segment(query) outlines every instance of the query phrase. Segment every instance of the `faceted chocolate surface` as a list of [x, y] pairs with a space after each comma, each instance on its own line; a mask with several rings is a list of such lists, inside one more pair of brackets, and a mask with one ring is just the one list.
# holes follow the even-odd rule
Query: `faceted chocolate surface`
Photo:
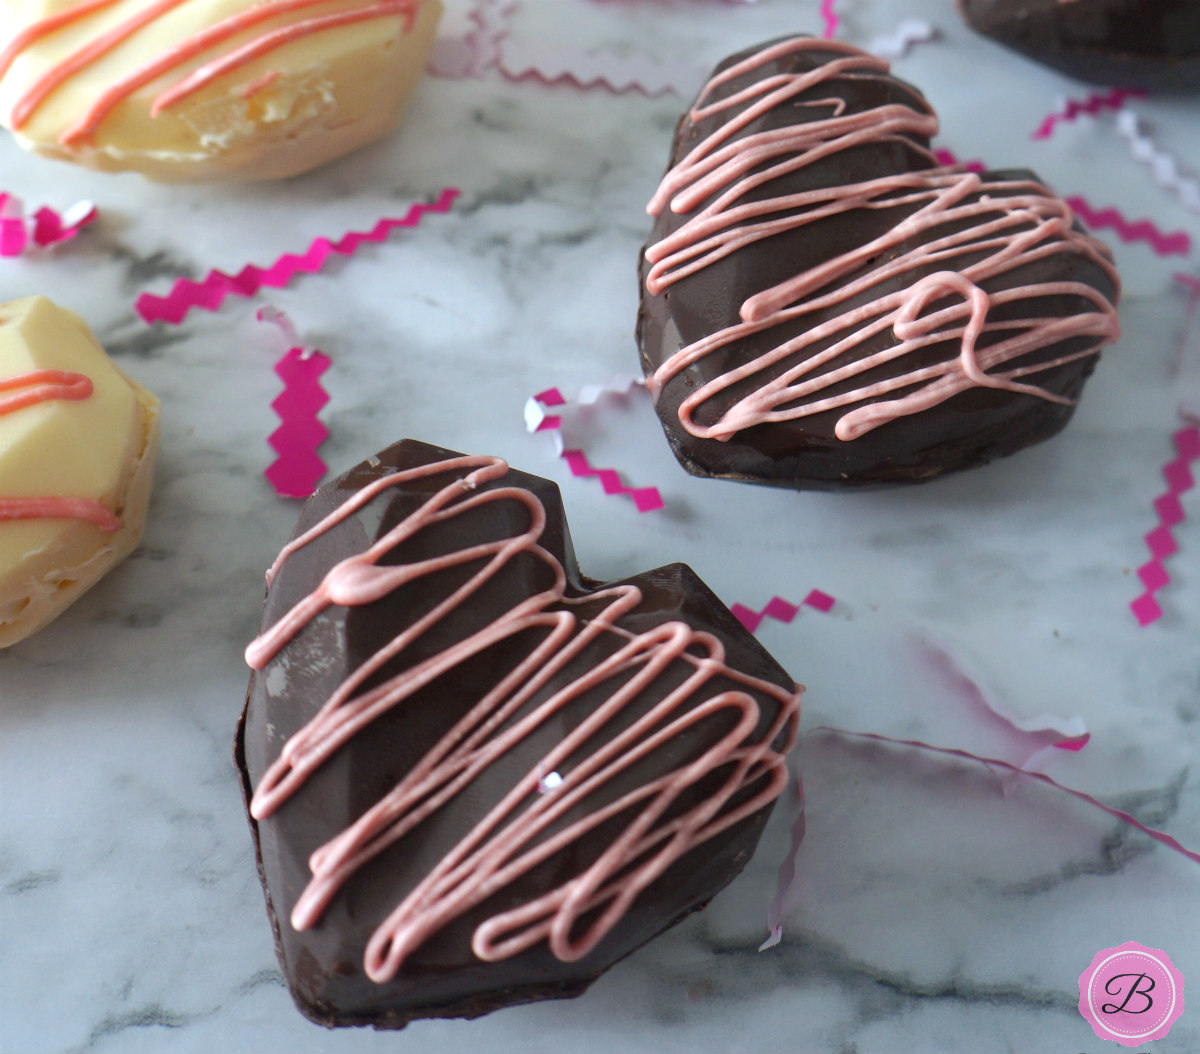
[[[986, 386], [968, 388], [928, 410], [889, 421], [847, 442], [833, 431], [845, 408], [747, 426], [728, 438], [699, 437], [680, 423], [680, 406], [696, 392], [862, 304], [907, 290], [937, 271], [968, 268], [981, 254], [961, 253], [950, 261], [936, 257], [876, 279], [875, 274], [936, 239], [944, 239], [1001, 216], [997, 213], [967, 220], [954, 217], [894, 244], [813, 290], [807, 300], [830, 303], [752, 333], [697, 359], [663, 384], [655, 405], [673, 452], [692, 474], [810, 489], [837, 489], [917, 482], [990, 461], [1052, 436], [1065, 426], [1097, 357], [1093, 353], [1025, 378], [1066, 403]], [[641, 297], [636, 330], [643, 371], [650, 377], [681, 349], [743, 322], [741, 307], [750, 297], [886, 236], [925, 205], [926, 200], [891, 203], [883, 193], [868, 207], [848, 208], [736, 248], [653, 295], [645, 286], [649, 268], [644, 253], [639, 266]], [[738, 206], [938, 169], [928, 136], [909, 129], [831, 152], [740, 194]], [[759, 114], [721, 142], [722, 146], [826, 118], [849, 119], [869, 111], [894, 114], [896, 106], [935, 127], [932, 109], [917, 90], [878, 69], [834, 76]], [[1116, 286], [1104, 268], [1080, 252], [1057, 252], [979, 283], [990, 294], [1028, 284], [1081, 283], [1115, 302]], [[702, 405], [695, 419], [703, 426], [719, 421], [738, 401], [841, 340], [848, 331], [839, 328], [813, 346], [728, 385]], [[783, 55], [714, 87], [703, 99], [705, 105], [723, 101], [763, 81], [813, 69], [846, 56], [814, 40], [805, 50]], [[1056, 290], [988, 310], [987, 321], [1070, 317], [1095, 307], [1091, 299], [1071, 291]], [[966, 205], [1025, 195], [1036, 176], [1024, 170], [981, 173], [982, 187], [962, 198]], [[727, 114], [692, 116], [682, 117], [671, 148], [668, 170], [721, 126]], [[645, 248], [677, 233], [725, 191], [722, 186], [688, 208], [660, 210]], [[887, 326], [813, 372], [818, 376], [895, 347], [897, 335]], [[958, 358], [961, 340], [956, 337], [930, 344], [905, 361], [904, 369], [932, 366]], [[1094, 347], [1096, 341], [1073, 336], [1029, 354], [1012, 365], [1026, 367]], [[897, 377], [898, 367], [890, 361], [846, 381], [832, 383], [822, 396]], [[761, 50], [753, 47], [721, 62], [713, 76]], [[1005, 334], [985, 332], [977, 343], [982, 350]], [[729, 111], [738, 115], [759, 101], [755, 95]], [[950, 304], [948, 297], [925, 307], [924, 315]], [[763, 221], [759, 213], [743, 224]]]
[[[309, 499], [295, 532], [300, 536], [372, 482], [434, 463], [438, 470], [385, 489], [353, 513], [286, 557], [269, 587], [262, 624], [265, 631], [313, 593], [335, 565], [355, 559], [379, 539], [395, 532], [376, 568], [416, 571], [369, 603], [326, 604], [252, 675], [235, 749], [248, 803], [284, 747], [356, 671], [405, 633], [407, 642], [349, 695], [394, 688], [401, 695], [335, 749], [273, 813], [251, 822], [280, 961], [298, 1008], [320, 1024], [400, 1027], [418, 1016], [476, 1016], [503, 1005], [578, 994], [606, 968], [707, 901], [739, 872], [753, 851], [785, 772], [783, 756], [794, 740], [800, 694], [791, 679], [685, 565], [675, 564], [604, 586], [579, 574], [556, 486], [545, 480], [408, 440], [353, 468]], [[599, 886], [618, 891], [638, 882], [637, 869], [673, 842], [669, 825], [690, 818], [701, 825], [734, 822], [665, 863], [593, 948], [575, 961], [561, 961], [542, 938], [510, 956], [484, 962], [471, 946], [482, 924], [558, 890], [578, 891], [586, 876], [639, 822], [662, 835], [608, 871]], [[443, 918], [382, 984], [364, 972], [364, 949], [373, 931], [507, 799], [515, 803], [487, 835], [507, 865], [520, 857], [506, 843], [513, 830], [568, 793], [571, 806], [520, 844], [538, 860]], [[478, 760], [476, 770], [398, 839], [353, 872], [309, 929], [298, 931], [289, 918], [312, 875], [310, 857], [430, 761], [431, 751], [443, 756], [442, 781], [417, 793], [417, 809]], [[610, 777], [585, 786], [580, 775], [618, 739], [644, 729], [617, 752]], [[610, 896], [566, 923], [566, 936], [577, 943], [613, 902]], [[669, 776], [681, 783], [664, 797], [623, 798]], [[653, 641], [591, 683], [582, 680], [640, 640]], [[471, 747], [471, 715], [482, 706], [495, 721]], [[505, 622], [528, 601], [541, 623]], [[455, 656], [415, 688], [416, 672], [447, 655]], [[512, 540], [532, 535], [536, 544], [491, 560]], [[410, 913], [419, 925], [446, 904], [431, 902]], [[483, 754], [524, 722], [528, 730], [485, 758]], [[611, 616], [615, 596], [628, 604], [611, 627], [595, 628]], [[635, 745], [678, 722], [652, 750]], [[556, 647], [539, 652], [555, 626], [566, 634]], [[459, 589], [471, 594], [449, 610], [438, 608]], [[678, 653], [661, 650], [659, 638], [683, 641]], [[580, 738], [564, 757], [553, 753], [572, 734]], [[423, 518], [443, 498], [444, 515]], [[566, 841], [543, 853], [557, 835]]]
[[1185, 91], [1200, 88], [1200, 5], [1191, 0], [957, 0], [966, 22], [981, 34], [1081, 81], [1160, 91]]

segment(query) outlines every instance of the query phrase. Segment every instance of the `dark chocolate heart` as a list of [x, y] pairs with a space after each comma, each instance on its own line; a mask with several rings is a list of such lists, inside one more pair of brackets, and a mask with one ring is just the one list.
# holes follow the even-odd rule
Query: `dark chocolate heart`
[[1200, 86], [1200, 4], [1194, 0], [956, 0], [965, 21], [979, 33], [1077, 79], [1087, 82], [1160, 91], [1194, 90]]
[[641, 264], [642, 294], [637, 333], [644, 369], [667, 435], [680, 462], [694, 474], [801, 487], [829, 488], [919, 481], [990, 460], [1052, 435], [1064, 426], [1101, 345], [1117, 336], [1117, 278], [1108, 250], [1076, 224], [1069, 206], [1025, 172], [978, 172], [938, 165], [929, 147], [937, 119], [919, 92], [889, 75], [887, 63], [840, 42], [797, 36], [751, 49], [722, 62], [678, 127], [667, 173], [649, 208], [657, 218]]
[[280, 960], [298, 1007], [320, 1023], [400, 1027], [417, 1016], [474, 1016], [511, 1003], [575, 995], [621, 957], [711, 899], [746, 863], [786, 778], [785, 756], [795, 739], [801, 691], [686, 565], [675, 564], [606, 586], [579, 575], [555, 484], [512, 470], [497, 457], [469, 457], [406, 440], [352, 469], [309, 499], [294, 536], [271, 572], [261, 634], [246, 652], [253, 672], [236, 748]]

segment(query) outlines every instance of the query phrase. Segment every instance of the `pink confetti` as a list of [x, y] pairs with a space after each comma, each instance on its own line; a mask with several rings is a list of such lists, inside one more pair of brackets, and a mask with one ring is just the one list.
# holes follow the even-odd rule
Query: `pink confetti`
[[796, 814], [790, 829], [790, 848], [777, 870], [776, 893], [766, 912], [768, 938], [757, 948], [760, 952], [776, 946], [782, 938], [782, 922], [787, 912], [790, 895], [795, 883], [798, 871], [798, 856], [806, 831], [805, 803], [802, 779], [797, 775], [795, 784]]
[[1129, 813], [1105, 804], [1092, 796], [1059, 783], [1043, 773], [1023, 769], [1004, 760], [980, 756], [958, 749], [935, 746], [921, 741], [895, 738], [873, 733], [850, 731], [824, 726], [812, 730], [809, 734], [823, 733], [914, 748], [972, 761], [988, 767], [998, 767], [1014, 774], [1027, 776], [1075, 797], [1097, 808], [1144, 833], [1195, 862], [1200, 864], [1200, 854], [1187, 849], [1172, 836], [1143, 824]]
[[636, 92], [652, 98], [668, 93], [685, 94], [692, 85], [702, 80], [703, 71], [690, 65], [669, 65], [650, 59], [623, 58], [586, 52], [580, 49], [557, 47], [532, 57], [513, 59], [502, 53], [498, 65], [503, 76], [512, 81], [534, 81], [549, 87], [568, 85], [581, 90], [602, 89], [615, 95]]
[[257, 319], [277, 326], [290, 348], [275, 366], [275, 371], [284, 382], [284, 391], [270, 404], [283, 423], [267, 440], [280, 457], [263, 473], [280, 496], [302, 498], [310, 496], [327, 467], [315, 452], [329, 434], [328, 430], [316, 416], [330, 399], [318, 380], [332, 363], [322, 352], [302, 346], [296, 329], [288, 316], [271, 305], [265, 305], [256, 312]]
[[1163, 561], [1176, 552], [1178, 547], [1171, 529], [1183, 522], [1186, 516], [1179, 496], [1195, 485], [1190, 464], [1200, 458], [1200, 427], [1193, 424], [1176, 431], [1172, 437], [1179, 456], [1164, 464], [1162, 471], [1168, 489], [1152, 503], [1160, 523], [1143, 537], [1153, 558], [1138, 568], [1137, 574], [1146, 591], [1129, 604], [1140, 626], [1144, 627], [1160, 618], [1163, 612], [1154, 595], [1172, 581]]
[[917, 44], [927, 43], [938, 39], [938, 30], [929, 23], [921, 20], [903, 20], [891, 33], [874, 37], [866, 46], [864, 50], [882, 58], [897, 59], [906, 55], [911, 48]]
[[213, 269], [201, 283], [184, 278], [178, 279], [169, 294], [162, 297], [145, 292], [138, 297], [135, 307], [145, 322], [165, 321], [174, 324], [181, 323], [193, 306], [215, 312], [229, 294], [250, 298], [262, 287], [283, 288], [299, 273], [317, 273], [333, 254], [351, 255], [366, 243], [383, 243], [395, 229], [416, 227], [426, 213], [447, 213], [460, 192], [454, 188], [444, 188], [433, 204], [413, 204], [402, 218], [382, 218], [368, 233], [350, 232], [334, 243], [321, 236], [314, 240], [303, 255], [285, 254], [266, 270], [250, 263], [234, 276]]
[[[1048, 714], [1023, 717], [1012, 714], [991, 700], [974, 679], [970, 677], [952, 655], [929, 638], [917, 637], [916, 646], [923, 659], [980, 715], [999, 720], [1005, 731], [1016, 738], [1025, 755], [1018, 765], [1020, 769], [1030, 771], [1037, 769], [1057, 750], [1077, 752], [1086, 746], [1091, 737], [1080, 717], [1063, 718]], [[1004, 785], [1007, 793], [1015, 777], [1011, 777]]]
[[1187, 255], [1191, 248], [1191, 237], [1182, 230], [1164, 234], [1152, 221], [1145, 219], [1134, 221], [1128, 220], [1115, 206], [1096, 210], [1081, 196], [1076, 195], [1065, 199], [1072, 209], [1092, 228], [1112, 228], [1125, 243], [1141, 241], [1148, 243], [1155, 253], [1161, 256], [1174, 255]]
[[[614, 469], [593, 467], [581, 449], [566, 449], [562, 434], [563, 422], [561, 415], [547, 415], [543, 407], [554, 408], [567, 405], [567, 401], [558, 388], [550, 388], [531, 397], [526, 404], [524, 416], [528, 432], [544, 431], [552, 433], [557, 452], [567, 463], [572, 473], [578, 477], [595, 477], [599, 479], [606, 494], [630, 496], [639, 512], [655, 511], [664, 507], [664, 502], [657, 487], [632, 488], [624, 484]], [[594, 404], [604, 394], [623, 394], [633, 387], [642, 387], [640, 378], [621, 377], [604, 386], [588, 386], [582, 389], [579, 404]]]
[[315, 452], [330, 433], [316, 416], [329, 400], [329, 396], [321, 386], [320, 377], [331, 365], [330, 359], [320, 351], [292, 347], [276, 364], [275, 371], [284, 382], [284, 390], [271, 404], [282, 423], [267, 440], [279, 456], [263, 474], [282, 497], [305, 498], [311, 495], [328, 466]]
[[564, 450], [561, 455], [566, 461], [572, 473], [578, 477], [588, 477], [593, 476], [599, 479], [606, 494], [613, 495], [626, 494], [631, 497], [638, 511], [643, 513], [664, 508], [664, 502], [656, 487], [632, 488], [622, 483], [616, 470], [591, 466], [585, 454], [580, 450]]
[[11, 257], [21, 254], [31, 245], [38, 247], [49, 247], [74, 238], [82, 228], [97, 218], [97, 208], [89, 201], [80, 201], [61, 214], [46, 205], [27, 217], [21, 198], [0, 191], [0, 257]]
[[467, 16], [473, 27], [460, 37], [444, 37], [436, 40], [428, 70], [438, 76], [462, 78], [477, 77], [497, 65], [501, 52], [501, 42], [508, 32], [508, 22], [517, 5], [516, 0], [477, 0]]
[[730, 606], [730, 611], [746, 629], [752, 633], [756, 632], [764, 618], [768, 616], [784, 623], [791, 623], [799, 612], [802, 604], [826, 613], [831, 609], [835, 602], [834, 598], [818, 589], [812, 589], [799, 606], [795, 605], [777, 596], [773, 597], [759, 613], [738, 602]]
[[821, 0], [820, 12], [823, 22], [822, 38], [829, 39], [834, 37], [840, 24], [840, 20], [834, 11], [835, 0]]
[[1092, 93], [1082, 100], [1068, 98], [1063, 101], [1058, 111], [1048, 114], [1032, 134], [1032, 138], [1040, 140], [1049, 138], [1058, 122], [1073, 122], [1081, 114], [1097, 115], [1104, 109], [1119, 109], [1127, 99], [1145, 97], [1145, 91], [1138, 89], [1115, 88], [1106, 94]]
[[939, 165], [957, 165], [962, 164], [966, 170], [977, 172], [985, 171], [986, 167], [984, 163], [976, 159], [964, 162], [960, 162], [954, 153], [948, 149], [944, 148], [940, 148], [934, 151], [934, 155]]
[[1149, 167], [1157, 183], [1175, 195], [1188, 210], [1200, 213], [1200, 181], [1182, 173], [1174, 157], [1158, 147], [1142, 127], [1138, 115], [1128, 110], [1118, 114], [1117, 128], [1120, 135], [1126, 140], [1135, 159]]

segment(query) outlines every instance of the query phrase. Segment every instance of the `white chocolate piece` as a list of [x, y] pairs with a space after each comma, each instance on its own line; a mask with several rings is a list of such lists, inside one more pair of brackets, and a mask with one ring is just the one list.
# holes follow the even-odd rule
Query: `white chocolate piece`
[[[141, 536], [150, 490], [159, 432], [159, 400], [119, 371], [78, 316], [40, 296], [0, 305], [0, 383], [13, 386], [0, 392], [0, 400], [37, 387], [27, 379], [41, 371], [59, 371], [88, 378], [92, 390], [85, 398], [49, 398], [0, 413], [0, 649], [16, 643], [46, 625], [137, 546]], [[66, 517], [4, 518], [5, 501], [50, 498], [97, 502], [120, 520], [119, 530], [106, 530], [85, 519]]]
[[[43, 0], [0, 0], [0, 50], [16, 49], [6, 72], [0, 67], [0, 118], [23, 146], [40, 154], [108, 171], [134, 170], [164, 182], [278, 179], [302, 173], [383, 137], [398, 124], [425, 66], [441, 13], [441, 0], [185, 0]], [[122, 81], [140, 73], [146, 78], [95, 121], [96, 107]], [[124, 39], [91, 61], [73, 62], [71, 57], [115, 32]], [[169, 93], [200, 71], [219, 70], [210, 81], [164, 105]], [[65, 76], [53, 89], [39, 93], [39, 83], [57, 72]], [[238, 17], [257, 21], [228, 33], [220, 25]], [[146, 24], [126, 33], [117, 30], [141, 16]], [[64, 23], [47, 28], [60, 15]], [[80, 135], [80, 125], [95, 125]]]

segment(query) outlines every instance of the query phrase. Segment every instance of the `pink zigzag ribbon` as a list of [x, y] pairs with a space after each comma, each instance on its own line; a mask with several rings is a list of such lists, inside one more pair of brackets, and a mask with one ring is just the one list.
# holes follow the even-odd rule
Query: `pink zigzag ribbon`
[[[1008, 738], [1015, 740], [1024, 755], [1017, 766], [1023, 770], [1036, 770], [1057, 751], [1079, 752], [1087, 745], [1091, 737], [1081, 717], [1062, 718], [1048, 713], [1024, 717], [1011, 713], [993, 701], [950, 653], [925, 635], [918, 635], [915, 643], [919, 656], [974, 710], [976, 718], [998, 719]], [[1003, 786], [1006, 796], [1017, 777], [1010, 773]]]
[[797, 606], [776, 595], [766, 604], [762, 610], [757, 612], [740, 603], [734, 603], [729, 610], [750, 633], [755, 633], [765, 617], [769, 616], [784, 623], [791, 623], [804, 605], [825, 613], [829, 612], [835, 603], [835, 598], [814, 587]]
[[317, 450], [330, 433], [316, 415], [329, 402], [329, 394], [321, 387], [320, 376], [331, 366], [331, 360], [319, 350], [303, 347], [289, 316], [267, 304], [256, 313], [258, 320], [274, 324], [281, 330], [290, 347], [273, 369], [284, 382], [284, 389], [271, 405], [282, 423], [268, 438], [268, 443], [279, 455], [263, 474], [281, 497], [306, 498], [311, 495], [328, 466], [317, 454]]
[[299, 273], [315, 273], [321, 270], [333, 254], [351, 255], [366, 243], [383, 243], [395, 229], [416, 227], [426, 213], [447, 213], [460, 192], [454, 188], [444, 188], [432, 204], [415, 203], [402, 218], [382, 218], [368, 233], [350, 232], [334, 243], [322, 236], [314, 240], [303, 255], [285, 254], [266, 270], [250, 263], [233, 277], [219, 270], [210, 271], [207, 277], [199, 282], [184, 278], [178, 279], [169, 294], [161, 297], [148, 293], [140, 294], [134, 307], [146, 323], [163, 321], [179, 324], [194, 306], [215, 312], [228, 295], [251, 297], [262, 287], [283, 288]]
[[851, 731], [825, 726], [821, 726], [812, 730], [809, 734], [823, 733], [913, 748], [972, 761], [988, 767], [998, 767], [1016, 775], [1024, 775], [1077, 798], [1103, 811], [1124, 823], [1137, 829], [1196, 863], [1200, 863], [1200, 854], [1188, 849], [1170, 835], [1142, 823], [1129, 813], [1105, 804], [1089, 794], [1061, 784], [1041, 772], [1027, 770], [1004, 760], [976, 755], [960, 749], [935, 746], [922, 741], [896, 738], [873, 733]]
[[[561, 415], [547, 415], [542, 407], [554, 408], [567, 405], [568, 401], [557, 388], [550, 388], [531, 397], [527, 402], [525, 416], [528, 431], [552, 431], [557, 451], [576, 477], [597, 477], [607, 495], [627, 494], [633, 501], [638, 511], [643, 513], [664, 508], [664, 500], [656, 487], [633, 488], [622, 483], [617, 472], [612, 469], [593, 467], [581, 449], [564, 449]], [[622, 387], [591, 388], [586, 390], [582, 402], [595, 402], [604, 391], [620, 392], [629, 389], [631, 382]]]
[[502, 75], [513, 82], [534, 81], [548, 87], [569, 85], [582, 90], [603, 89], [615, 95], [637, 92], [651, 98], [670, 93], [684, 94], [683, 86], [702, 81], [702, 71], [687, 65], [669, 66], [649, 60], [625, 59], [588, 53], [582, 50], [561, 47], [534, 59], [516, 60], [502, 54], [497, 65]]
[[27, 217], [21, 198], [0, 191], [0, 257], [12, 257], [22, 254], [29, 246], [48, 247], [74, 238], [82, 228], [96, 219], [98, 212], [91, 201], [80, 201], [60, 214], [49, 206], [43, 206]]
[[1081, 196], [1076, 195], [1065, 199], [1074, 211], [1090, 226], [1096, 228], [1112, 228], [1121, 240], [1127, 243], [1146, 241], [1157, 255], [1161, 256], [1174, 255], [1187, 255], [1191, 249], [1191, 238], [1186, 232], [1181, 230], [1164, 234], [1151, 220], [1145, 219], [1134, 221], [1128, 220], [1115, 206], [1096, 210]]
[[440, 38], [436, 41], [428, 68], [435, 75], [460, 78], [480, 76], [498, 63], [501, 52], [501, 42], [508, 32], [508, 21], [517, 6], [516, 0], [477, 0], [467, 17], [473, 25], [463, 36]]
[[789, 895], [796, 880], [798, 869], [798, 856], [806, 831], [805, 801], [802, 779], [797, 774], [794, 787], [796, 815], [790, 828], [790, 847], [777, 869], [776, 893], [767, 910], [766, 917], [768, 937], [757, 949], [761, 952], [779, 944], [782, 938], [782, 922], [787, 910]]
[[1082, 100], [1068, 98], [1062, 101], [1059, 110], [1048, 114], [1032, 134], [1032, 138], [1039, 140], [1050, 138], [1056, 125], [1061, 122], [1073, 122], [1081, 114], [1097, 115], [1103, 110], [1110, 109], [1115, 110], [1121, 108], [1127, 99], [1144, 97], [1146, 93], [1140, 89], [1115, 88], [1106, 94], [1092, 93]]
[[938, 30], [931, 24], [922, 20], [907, 19], [900, 22], [892, 32], [872, 38], [864, 49], [872, 54], [882, 58], [895, 59], [904, 57], [913, 46], [938, 40]]
[[[1191, 238], [1184, 230], [1164, 233], [1151, 221], [1147, 219], [1132, 221], [1127, 218], [1114, 206], [1097, 210], [1082, 196], [1076, 195], [1065, 199], [1068, 205], [1092, 228], [1113, 228], [1121, 240], [1127, 243], [1145, 241], [1159, 256], [1186, 255], [1191, 251]], [[947, 165], [963, 164], [970, 171], [982, 171], [986, 166], [978, 160], [960, 162], [952, 151], [943, 148], [933, 151], [938, 164]]]
[[1179, 455], [1163, 466], [1162, 473], [1168, 489], [1156, 499], [1153, 504], [1160, 523], [1143, 537], [1152, 555], [1151, 559], [1137, 569], [1137, 574], [1146, 591], [1129, 604], [1140, 626], [1146, 626], [1160, 618], [1163, 612], [1154, 595], [1172, 581], [1163, 561], [1179, 549], [1171, 529], [1185, 520], [1186, 516], [1179, 496], [1196, 485], [1189, 465], [1200, 458], [1200, 426], [1192, 424], [1175, 432], [1172, 438]]
[[1135, 160], [1149, 167], [1157, 183], [1175, 195], [1188, 210], [1200, 213], [1200, 180], [1184, 174], [1175, 158], [1166, 151], [1160, 148], [1143, 128], [1140, 118], [1131, 110], [1125, 110], [1117, 116], [1117, 130], [1121, 137], [1126, 141]]
[[316, 415], [330, 399], [320, 383], [320, 376], [331, 366], [331, 360], [320, 351], [293, 347], [276, 364], [275, 371], [284, 382], [284, 389], [271, 405], [282, 422], [267, 441], [279, 456], [263, 473], [281, 497], [308, 498], [328, 467], [315, 451], [330, 433]]
[[829, 39], [834, 37], [840, 24], [840, 20], [834, 10], [835, 0], [822, 0], [820, 7], [820, 12], [823, 22], [822, 38]]

